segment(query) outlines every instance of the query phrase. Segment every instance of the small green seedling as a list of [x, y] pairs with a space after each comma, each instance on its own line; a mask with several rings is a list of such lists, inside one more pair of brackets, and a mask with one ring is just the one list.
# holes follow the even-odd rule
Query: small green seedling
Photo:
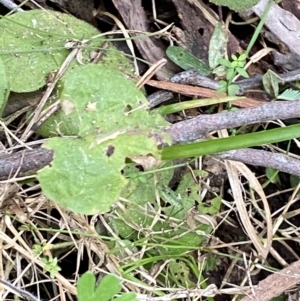
[[[137, 301], [135, 293], [130, 292], [124, 294], [120, 294], [121, 288], [120, 281], [116, 276], [112, 275], [107, 275], [103, 278], [98, 286], [96, 286], [96, 279], [94, 275], [90, 272], [86, 272], [86, 273], [82, 275], [78, 281], [77, 287], [78, 295], [78, 301], [133, 301]], [[118, 293], [120, 296], [115, 297]]]
[[248, 78], [249, 76], [247, 72], [244, 68], [246, 63], [247, 54], [243, 52], [243, 54], [239, 56], [239, 57], [233, 54], [232, 57], [232, 61], [223, 58], [219, 59], [219, 63], [226, 68], [226, 80], [223, 80], [219, 81], [220, 87], [217, 92], [225, 92], [230, 96], [234, 96], [237, 91], [238, 91], [239, 87], [239, 86], [232, 83], [236, 75], [239, 75], [243, 77]]
[[41, 261], [45, 264], [43, 272], [45, 273], [48, 272], [50, 273], [50, 277], [53, 279], [55, 277], [56, 273], [60, 271], [62, 269], [58, 266], [57, 262], [57, 258], [49, 258], [43, 257], [42, 256]]

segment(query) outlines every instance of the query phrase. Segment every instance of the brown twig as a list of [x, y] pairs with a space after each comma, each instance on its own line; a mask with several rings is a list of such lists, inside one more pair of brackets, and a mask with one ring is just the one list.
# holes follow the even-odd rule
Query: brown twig
[[268, 151], [253, 149], [243, 149], [239, 150], [235, 150], [222, 153], [215, 155], [222, 159], [225, 159], [239, 161], [251, 165], [256, 166], [269, 167], [288, 173], [300, 176], [300, 160], [294, 158], [287, 155], [282, 154], [278, 153], [273, 153]]
[[216, 130], [226, 129], [238, 127], [245, 125], [280, 119], [287, 119], [300, 117], [300, 100], [296, 101], [290, 101], [274, 102], [259, 106], [235, 111], [224, 112], [216, 114], [204, 115], [200, 115], [192, 119], [179, 122], [171, 126], [166, 130], [170, 133], [174, 143], [183, 143], [197, 140], [203, 137], [203, 135]]
[[37, 149], [21, 151], [11, 154], [2, 155], [0, 158], [0, 179], [7, 179], [13, 175], [19, 170], [19, 176], [22, 176], [32, 174], [44, 167], [50, 164], [53, 159], [53, 155], [54, 151], [43, 148], [39, 148]]

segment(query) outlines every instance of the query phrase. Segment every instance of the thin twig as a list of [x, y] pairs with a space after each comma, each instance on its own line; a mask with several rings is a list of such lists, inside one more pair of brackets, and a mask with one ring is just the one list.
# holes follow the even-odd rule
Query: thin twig
[[29, 292], [13, 285], [13, 284], [5, 280], [0, 278], [0, 283], [9, 288], [13, 293], [17, 294], [23, 298], [29, 301], [40, 301], [40, 299], [39, 299]]
[[[208, 88], [213, 90], [217, 90], [220, 86], [218, 81], [202, 76], [194, 69], [191, 69], [177, 74], [170, 78], [170, 81], [173, 82], [182, 84], [193, 85]], [[247, 90], [255, 89], [261, 87], [262, 83], [262, 75], [257, 74], [251, 78], [247, 79], [243, 79], [235, 82], [240, 88], [235, 95], [242, 95]], [[288, 72], [277, 75], [286, 83], [296, 81], [300, 79], [300, 70], [298, 69]]]
[[32, 126], [33, 128], [34, 124], [38, 122], [41, 116], [40, 115], [44, 106], [51, 94], [57, 83], [61, 78], [68, 67], [76, 56], [80, 49], [79, 46], [78, 48], [74, 48], [69, 54], [61, 66], [54, 79], [48, 87], [43, 96], [34, 113], [34, 115], [23, 134], [21, 138], [22, 141], [26, 141], [33, 133]]
[[179, 122], [170, 126], [167, 130], [170, 133], [174, 143], [183, 143], [197, 140], [205, 137], [203, 135], [213, 131], [238, 127], [251, 124], [264, 122], [272, 120], [298, 118], [300, 117], [300, 100], [294, 101], [278, 101], [259, 106], [239, 110], [206, 115], [200, 115], [192, 119]]
[[14, 10], [18, 12], [20, 12], [24, 10], [21, 8], [16, 4], [12, 1], [10, 0], [0, 0], [0, 3], [4, 6], [10, 10]]

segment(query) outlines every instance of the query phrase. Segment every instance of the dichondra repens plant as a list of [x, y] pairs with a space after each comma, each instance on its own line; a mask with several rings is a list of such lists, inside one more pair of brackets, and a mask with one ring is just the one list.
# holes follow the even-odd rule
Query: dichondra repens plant
[[[37, 10], [19, 13], [0, 20], [0, 38], [2, 42], [0, 48], [5, 74], [11, 91], [20, 92], [34, 91], [45, 85], [49, 72], [60, 67], [70, 51], [64, 45], [73, 40], [82, 40], [89, 41], [81, 50], [80, 64], [75, 59], [57, 86], [57, 92], [62, 109], [51, 117], [40, 129], [42, 136], [53, 137], [43, 146], [55, 150], [53, 163], [37, 173], [43, 191], [49, 198], [66, 208], [73, 211], [88, 214], [107, 212], [111, 205], [117, 201], [121, 191], [130, 181], [121, 174], [127, 162], [134, 162], [146, 168], [160, 164], [160, 152], [157, 145], [169, 144], [170, 140], [167, 135], [157, 135], [155, 128], [168, 125], [160, 115], [150, 115], [147, 109], [147, 100], [143, 93], [136, 88], [132, 80], [115, 69], [120, 68], [131, 74], [133, 67], [127, 58], [111, 47], [98, 65], [88, 63], [91, 51], [100, 48], [104, 39], [95, 38], [99, 33], [96, 29], [83, 22], [64, 14]], [[2, 92], [2, 103], [4, 104], [6, 95]], [[55, 137], [62, 136], [75, 136], [78, 138]], [[8, 84], [2, 90], [9, 90]], [[20, 67], [23, 75], [20, 77]]]

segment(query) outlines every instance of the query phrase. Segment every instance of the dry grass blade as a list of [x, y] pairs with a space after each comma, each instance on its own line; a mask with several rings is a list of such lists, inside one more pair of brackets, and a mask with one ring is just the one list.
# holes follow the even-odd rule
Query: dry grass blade
[[[247, 233], [258, 252], [264, 259], [266, 259], [270, 249], [271, 245], [272, 233], [272, 229], [271, 216], [268, 204], [265, 196], [257, 180], [252, 173], [243, 163], [236, 162], [230, 161], [226, 161], [225, 163], [233, 195], [241, 221]], [[266, 216], [267, 232], [267, 240], [264, 246], [262, 243], [261, 238], [257, 234], [252, 224], [245, 205], [245, 201], [243, 197], [240, 180], [239, 179], [239, 172], [241, 172], [249, 181], [253, 189], [255, 189], [262, 199], [265, 207]]]
[[113, 15], [107, 12], [102, 12], [101, 14], [105, 15], [113, 19], [118, 27], [119, 27], [121, 31], [126, 39], [126, 43], [128, 47], [129, 48], [133, 58], [133, 62], [135, 67], [135, 74], [138, 75], [139, 75], [139, 70], [136, 58], [134, 47], [127, 30], [119, 19]]
[[[10, 238], [7, 234], [2, 231], [0, 231], [0, 239], [5, 243], [12, 248], [17, 252], [20, 253], [22, 257], [26, 258], [31, 264], [36, 264], [42, 268], [44, 268], [45, 264], [40, 260], [34, 256], [31, 249], [26, 245], [22, 239], [20, 239], [20, 235], [15, 236], [15, 239]], [[61, 283], [66, 290], [67, 290], [72, 294], [76, 294], [76, 288], [64, 277], [61, 274], [57, 273], [56, 276], [57, 281], [61, 282]], [[7, 226], [8, 224], [11, 230], [12, 230], [11, 222], [10, 218], [6, 215], [5, 219]]]
[[138, 81], [136, 84], [136, 87], [140, 89], [140, 88], [146, 84], [149, 79], [167, 63], [167, 60], [163, 58], [151, 66], [146, 72]]
[[64, 62], [57, 73], [53, 81], [48, 87], [41, 100], [34, 113], [34, 115], [24, 132], [21, 138], [22, 141], [26, 141], [30, 136], [33, 133], [32, 128], [34, 125], [40, 118], [41, 113], [44, 106], [46, 102], [50, 96], [55, 87], [57, 83], [61, 78], [68, 67], [72, 61], [76, 56], [81, 48], [76, 48], [74, 49], [73, 49]]

